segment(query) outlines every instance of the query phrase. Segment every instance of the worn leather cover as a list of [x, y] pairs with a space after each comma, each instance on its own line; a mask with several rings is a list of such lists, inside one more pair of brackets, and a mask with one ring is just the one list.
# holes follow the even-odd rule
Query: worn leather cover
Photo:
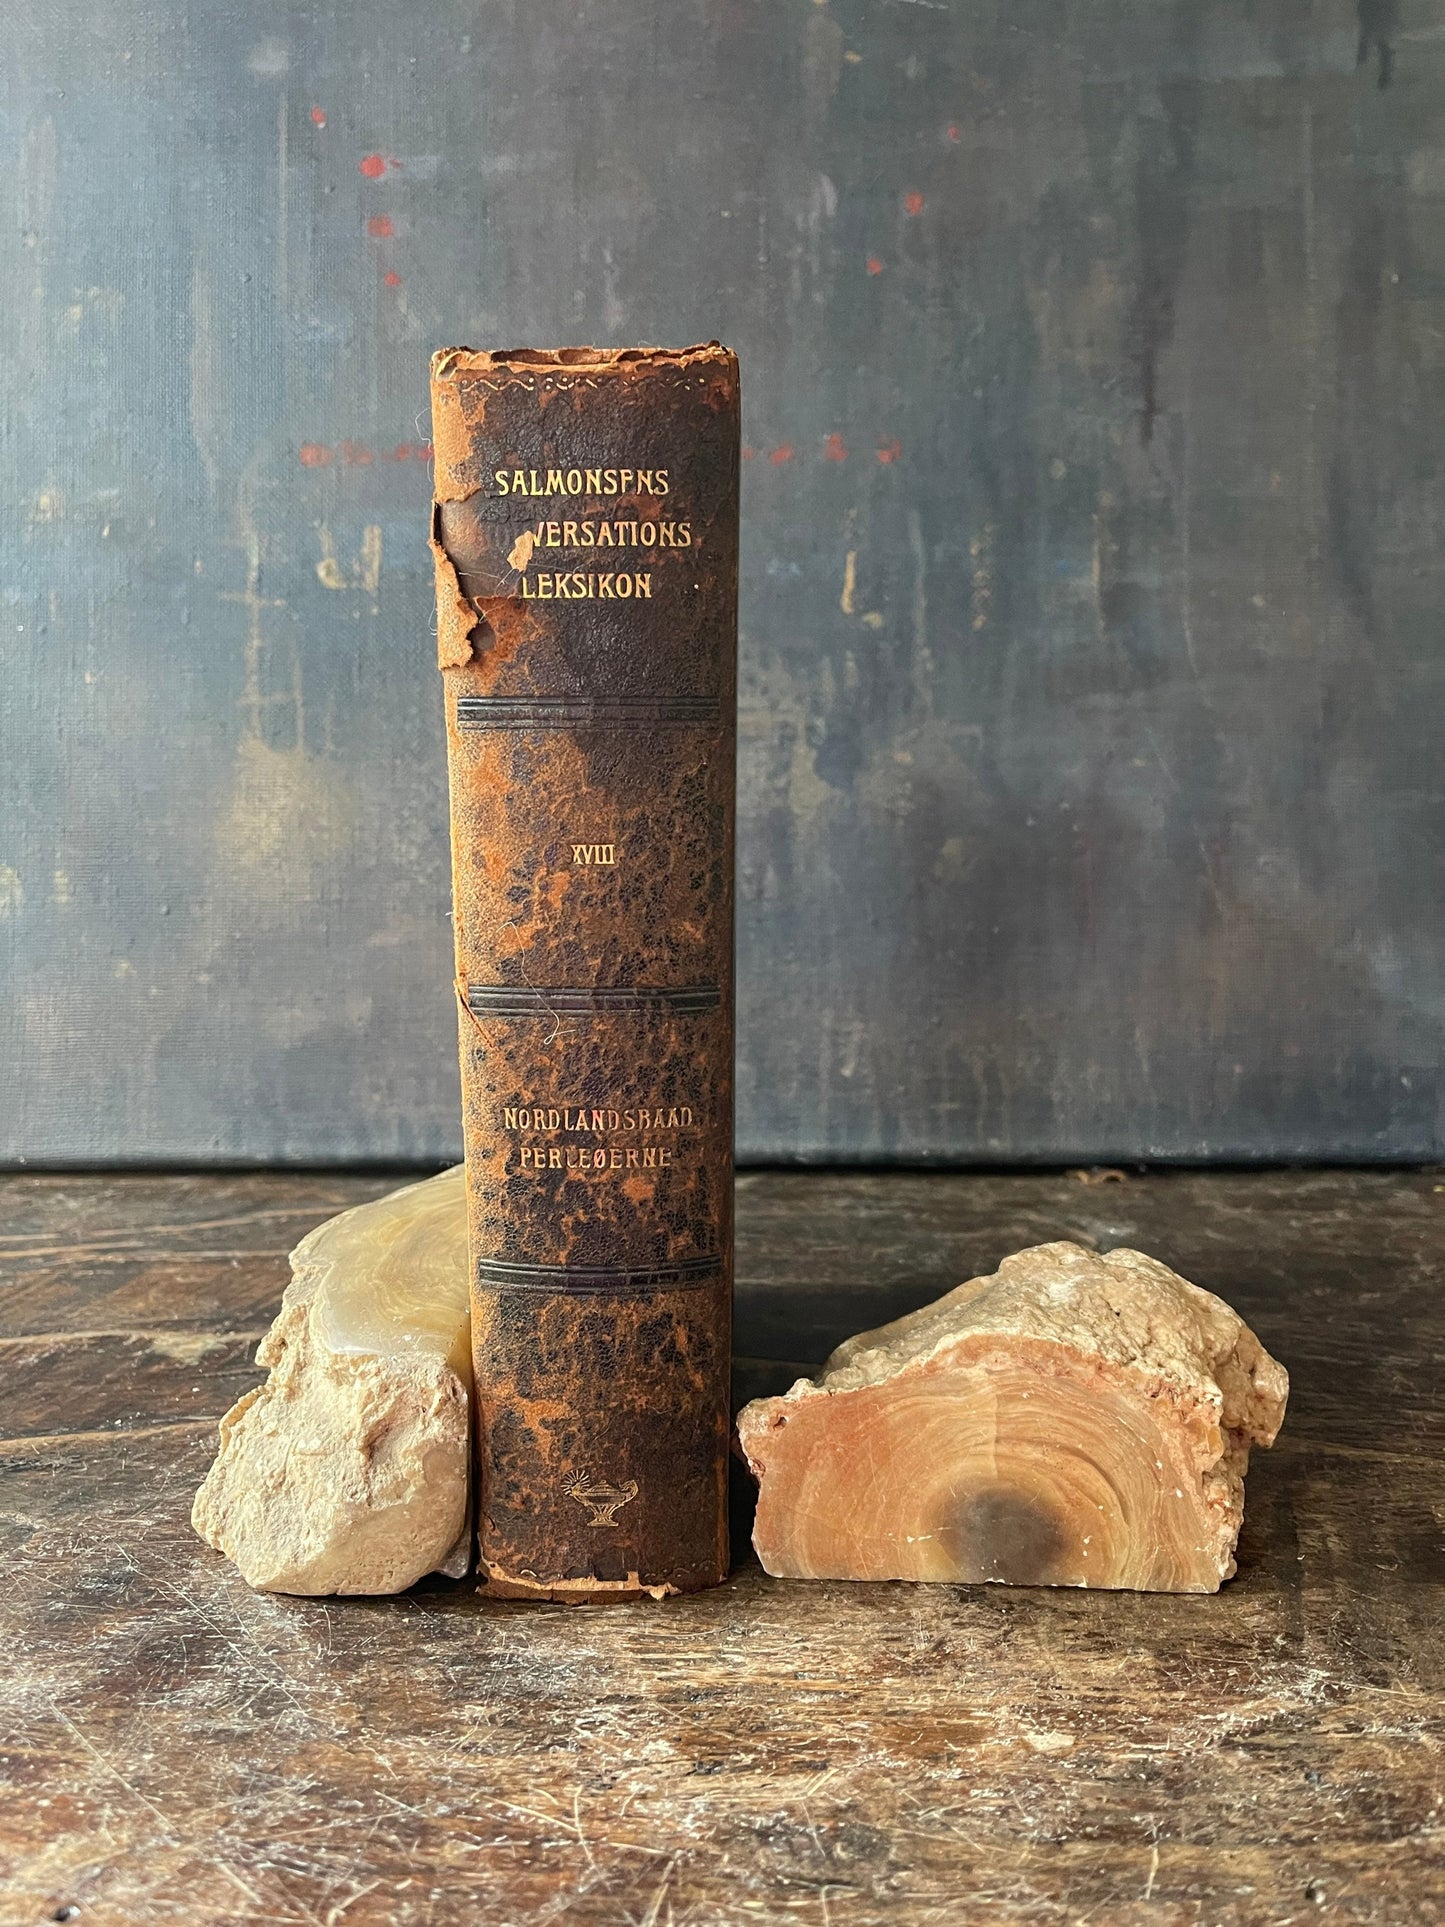
[[737, 359], [715, 343], [684, 350], [442, 351], [431, 363], [437, 495], [432, 534], [449, 747], [456, 949], [473, 1290], [482, 1590], [501, 1596], [579, 1599], [701, 1589], [725, 1575], [732, 1234], [733, 903], [738, 409]]

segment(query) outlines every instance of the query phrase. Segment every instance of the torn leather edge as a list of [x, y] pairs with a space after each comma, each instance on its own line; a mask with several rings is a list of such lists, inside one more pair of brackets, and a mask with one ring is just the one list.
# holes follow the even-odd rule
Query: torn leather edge
[[[429, 546], [433, 556], [436, 580], [438, 665], [441, 671], [465, 666], [473, 657], [473, 638], [481, 618], [462, 590], [458, 574], [440, 536], [442, 499], [439, 493], [433, 503]], [[449, 499], [467, 499], [463, 496]]]
[[463, 667], [473, 659], [475, 634], [482, 617], [462, 589], [459, 575], [442, 539], [441, 512], [444, 505], [466, 500], [478, 491], [457, 482], [457, 472], [469, 452], [470, 433], [453, 376], [452, 359], [457, 351], [443, 351], [432, 358], [431, 402], [434, 457], [434, 493], [429, 539], [436, 577], [438, 665], [442, 671]]
[[503, 378], [514, 375], [564, 375], [571, 370], [584, 374], [601, 370], [640, 371], [659, 369], [687, 369], [699, 363], [718, 363], [736, 368], [736, 355], [715, 339], [672, 350], [660, 346], [609, 348], [582, 346], [551, 349], [519, 348], [503, 350], [477, 350], [462, 345], [440, 349], [431, 357], [430, 372], [433, 383], [441, 383], [461, 375]]
[[610, 1581], [588, 1578], [547, 1582], [511, 1577], [489, 1562], [481, 1560], [478, 1591], [481, 1595], [501, 1599], [541, 1601], [562, 1604], [579, 1604], [634, 1601], [645, 1596], [660, 1601], [670, 1596], [680, 1596], [683, 1589], [669, 1582], [650, 1584], [643, 1582], [636, 1571], [631, 1571], [623, 1580]]

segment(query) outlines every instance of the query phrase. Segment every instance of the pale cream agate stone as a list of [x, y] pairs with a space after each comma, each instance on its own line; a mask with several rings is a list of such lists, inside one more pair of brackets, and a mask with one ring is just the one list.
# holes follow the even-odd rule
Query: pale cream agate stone
[[1272, 1443], [1284, 1416], [1288, 1377], [1230, 1306], [1142, 1253], [1120, 1248], [1102, 1256], [1065, 1241], [1025, 1250], [911, 1315], [845, 1342], [816, 1379], [798, 1381], [785, 1396], [754, 1400], [738, 1417], [739, 1442], [760, 1485], [754, 1543], [765, 1570], [776, 1576], [1015, 1583], [1211, 1593], [1234, 1572], [1249, 1447]]
[[394, 1593], [435, 1569], [460, 1577], [467, 1571], [470, 1540], [470, 1332], [463, 1167], [334, 1216], [307, 1235], [290, 1256], [293, 1273], [278, 1316], [256, 1354], [269, 1379], [239, 1400], [221, 1422], [219, 1453], [193, 1504], [192, 1523], [203, 1539], [230, 1557], [257, 1590], [313, 1595]]

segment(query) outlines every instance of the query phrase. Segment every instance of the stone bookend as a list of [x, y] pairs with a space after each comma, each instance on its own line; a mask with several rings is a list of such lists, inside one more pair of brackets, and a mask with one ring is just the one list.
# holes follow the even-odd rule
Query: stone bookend
[[466, 1220], [461, 1167], [336, 1216], [310, 1233], [292, 1253], [293, 1278], [256, 1360], [271, 1372], [264, 1384], [243, 1396], [220, 1423], [220, 1452], [194, 1502], [192, 1521], [201, 1538], [228, 1555], [257, 1590], [313, 1595], [396, 1593], [434, 1569], [460, 1577], [469, 1566], [470, 1359]]
[[1283, 1419], [1288, 1376], [1229, 1306], [1142, 1253], [1121, 1249], [1101, 1255], [1061, 1241], [1006, 1258], [995, 1275], [965, 1283], [928, 1307], [841, 1345], [817, 1378], [746, 1406], [738, 1420], [739, 1442], [760, 1484], [754, 1544], [768, 1573], [791, 1577], [930, 1580], [1211, 1592], [1234, 1573], [1249, 1447], [1271, 1443]]

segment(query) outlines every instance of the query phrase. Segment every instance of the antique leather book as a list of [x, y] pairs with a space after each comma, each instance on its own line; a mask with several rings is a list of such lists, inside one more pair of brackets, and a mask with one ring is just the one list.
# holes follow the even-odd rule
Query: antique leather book
[[701, 1589], [725, 1575], [732, 1244], [733, 897], [738, 417], [737, 359], [714, 343], [683, 350], [442, 351], [431, 362], [436, 488], [432, 537], [447, 722], [479, 1462], [479, 1553], [482, 1590], [499, 1596], [586, 1599]]

